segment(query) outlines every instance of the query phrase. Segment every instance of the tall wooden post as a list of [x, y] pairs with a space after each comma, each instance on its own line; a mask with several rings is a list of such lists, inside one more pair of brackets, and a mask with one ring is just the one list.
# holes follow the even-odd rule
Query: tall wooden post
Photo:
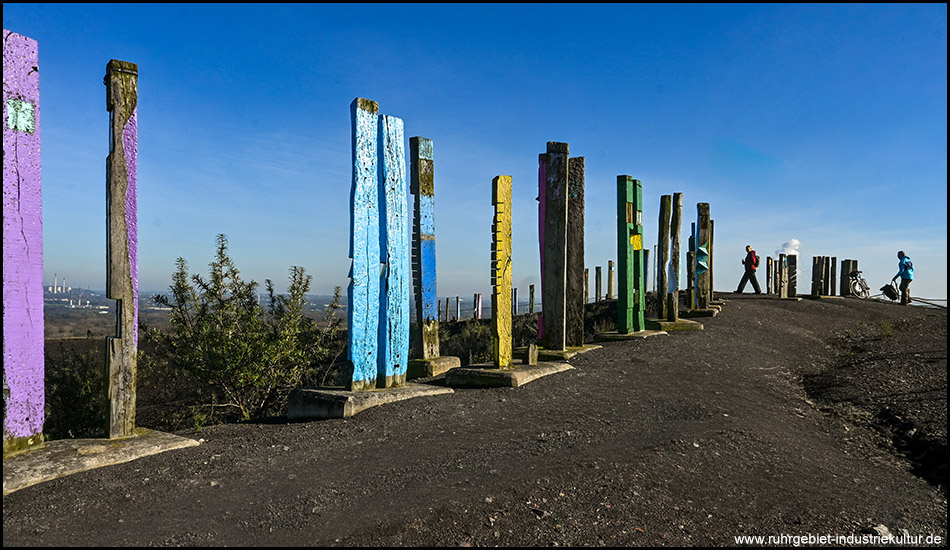
[[831, 257], [829, 261], [829, 278], [827, 286], [828, 288], [828, 295], [834, 296], [836, 292], [837, 280], [837, 257]]
[[456, 296], [456, 320], [461, 320], [461, 301], [459, 296]]
[[606, 293], [606, 299], [611, 300], [615, 299], [615, 279], [614, 260], [608, 260], [607, 286]]
[[690, 233], [688, 239], [687, 264], [687, 302], [690, 308], [696, 308], [696, 300], [695, 285], [696, 273], [695, 269], [696, 241], [696, 226], [695, 222], [691, 222]]
[[584, 346], [584, 259], [585, 173], [585, 157], [571, 157], [568, 162], [567, 215], [566, 252], [567, 256], [566, 267], [565, 344], [572, 347]]
[[657, 308], [656, 315], [658, 319], [666, 319], [667, 296], [668, 292], [667, 268], [669, 260], [669, 248], [672, 199], [672, 195], [661, 195], [660, 200], [658, 238], [658, 255], [656, 259], [657, 280], [656, 299]]
[[106, 364], [110, 409], [108, 421], [109, 438], [131, 436], [135, 427], [138, 308], [137, 254], [137, 83], [138, 69], [136, 64], [112, 59], [106, 67], [107, 109], [110, 114], [110, 152], [107, 159], [107, 268], [106, 293], [108, 298], [117, 300], [117, 336], [107, 338]]
[[584, 304], [589, 303], [589, 268], [585, 268], [584, 273]]
[[858, 261], [850, 259], [846, 259], [841, 262], [840, 293], [843, 297], [855, 295], [851, 290], [850, 281], [850, 273], [853, 271], [858, 270]]
[[696, 252], [696, 291], [697, 307], [700, 309], [708, 309], [710, 300], [709, 277], [709, 246], [710, 242], [709, 238], [710, 234], [709, 227], [709, 203], [697, 203], [698, 214], [697, 227]]
[[595, 298], [598, 302], [602, 300], [602, 266], [595, 266]]
[[412, 282], [410, 255], [411, 247], [409, 235], [410, 217], [408, 210], [403, 121], [396, 117], [381, 115], [378, 120], [380, 152], [380, 233], [381, 261], [384, 265], [380, 287], [380, 320], [379, 325], [378, 388], [388, 388], [404, 384], [409, 361], [410, 297]]
[[787, 288], [786, 297], [797, 297], [797, 264], [798, 258], [797, 254], [790, 254], [786, 256], [785, 268], [787, 277]]
[[379, 208], [378, 203], [378, 104], [374, 101], [358, 98], [351, 103], [353, 177], [351, 194], [350, 255], [352, 262], [348, 292], [348, 357], [353, 371], [347, 382], [348, 390], [355, 391], [375, 388], [377, 378], [380, 278]]
[[547, 142], [547, 152], [539, 155], [539, 182], [544, 199], [542, 204], [544, 225], [542, 238], [543, 244], [541, 263], [542, 297], [542, 321], [541, 346], [550, 350], [564, 350], [566, 345], [566, 317], [567, 231], [569, 156], [568, 143]]
[[475, 295], [475, 310], [474, 315], [476, 319], [482, 319], [482, 295], [483, 294], [479, 293]]
[[715, 226], [713, 218], [709, 220], [709, 256], [708, 260], [709, 268], [709, 279], [708, 283], [709, 287], [709, 300], [711, 301], [715, 299], [714, 283], [714, 235], [715, 233], [714, 228]]
[[512, 292], [512, 315], [517, 317], [518, 313], [518, 289], [513, 287]]
[[434, 160], [432, 141], [423, 137], [411, 137], [410, 142], [410, 189], [415, 198], [413, 232], [413, 263], [417, 327], [416, 334], [416, 348], [419, 360], [439, 357], [439, 316], [437, 292], [436, 253], [435, 251]]
[[3, 29], [3, 138], [2, 325], [4, 414], [3, 435], [3, 455], [42, 444], [45, 397], [42, 192], [38, 46], [35, 40]]
[[773, 292], [772, 278], [773, 266], [773, 259], [770, 257], [766, 257], [766, 294], [770, 296]]
[[529, 314], [533, 314], [535, 311], [535, 284], [530, 284], [529, 287]]
[[496, 176], [492, 183], [492, 201], [494, 208], [494, 216], [492, 232], [492, 256], [491, 281], [493, 286], [491, 327], [493, 342], [493, 356], [494, 366], [498, 368], [508, 368], [512, 363], [511, 278], [512, 274], [511, 257], [512, 222], [512, 210], [511, 206], [512, 186], [511, 176]]
[[617, 309], [618, 313], [617, 324], [619, 334], [627, 334], [645, 329], [644, 301], [645, 291], [644, 284], [646, 267], [643, 252], [642, 197], [642, 183], [627, 175], [619, 175], [617, 179], [617, 227], [619, 291]]
[[670, 229], [671, 233], [671, 248], [670, 265], [668, 279], [669, 291], [667, 295], [667, 320], [676, 322], [679, 318], [680, 254], [680, 237], [682, 218], [682, 205], [683, 197], [682, 193], [674, 193], [672, 197], [672, 209]]

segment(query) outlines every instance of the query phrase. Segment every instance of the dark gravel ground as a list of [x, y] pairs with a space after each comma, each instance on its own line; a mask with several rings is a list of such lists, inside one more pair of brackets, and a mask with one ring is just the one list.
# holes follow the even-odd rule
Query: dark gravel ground
[[895, 534], [947, 537], [946, 462], [947, 406], [946, 311], [846, 299], [795, 302], [722, 294], [728, 301], [719, 317], [704, 320], [705, 330], [606, 345], [572, 360], [575, 370], [544, 378], [517, 389], [459, 389], [453, 395], [412, 400], [368, 410], [351, 419], [304, 423], [280, 422], [218, 426], [200, 431], [205, 444], [40, 484], [3, 497], [3, 545], [200, 545], [267, 546], [299, 545], [712, 546], [736, 545], [738, 535], [852, 535], [881, 524]]

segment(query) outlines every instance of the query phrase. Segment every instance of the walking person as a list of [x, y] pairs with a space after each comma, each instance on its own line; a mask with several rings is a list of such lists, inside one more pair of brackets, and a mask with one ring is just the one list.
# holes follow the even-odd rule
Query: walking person
[[738, 286], [736, 293], [742, 294], [747, 282], [751, 282], [755, 294], [761, 294], [760, 287], [756, 277], [756, 270], [759, 264], [759, 258], [750, 245], [746, 245], [747, 256], [741, 261], [745, 268], [745, 272]]
[[906, 305], [912, 302], [910, 295], [909, 286], [914, 278], [914, 270], [913, 263], [910, 258], [902, 250], [897, 253], [899, 261], [899, 271], [892, 279], [893, 282], [900, 278], [901, 282], [899, 287], [901, 295], [901, 305]]

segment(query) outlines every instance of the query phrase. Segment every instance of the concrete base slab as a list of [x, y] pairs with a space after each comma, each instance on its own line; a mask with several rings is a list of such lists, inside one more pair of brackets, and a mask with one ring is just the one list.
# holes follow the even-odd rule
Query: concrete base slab
[[72, 474], [97, 468], [131, 461], [143, 457], [172, 450], [200, 445], [198, 441], [166, 433], [137, 428], [135, 436], [112, 439], [72, 439], [48, 441], [41, 446], [3, 459], [3, 495], [40, 483]]
[[413, 398], [454, 393], [451, 388], [420, 384], [408, 384], [391, 388], [363, 391], [347, 391], [343, 389], [324, 388], [312, 389], [293, 389], [288, 398], [288, 419], [292, 421], [325, 419], [350, 417], [366, 409], [384, 404]]
[[446, 374], [446, 385], [457, 387], [518, 387], [532, 381], [545, 376], [573, 369], [568, 363], [543, 362], [536, 365], [521, 365], [506, 369], [500, 369], [490, 365], [475, 365], [453, 369]]
[[460, 367], [461, 363], [460, 358], [452, 356], [442, 356], [428, 359], [415, 359], [410, 361], [407, 368], [407, 379], [425, 378], [437, 376], [444, 373], [453, 368]]
[[688, 310], [680, 311], [679, 316], [685, 318], [710, 317], [714, 317], [718, 315], [720, 310], [717, 308], [710, 308], [708, 309], [692, 309]]
[[643, 330], [622, 334], [615, 331], [606, 332], [595, 335], [595, 341], [602, 342], [623, 341], [646, 338], [648, 337], [662, 335], [668, 335], [667, 332], [660, 330]]
[[679, 319], [675, 321], [661, 320], [655, 319], [647, 320], [648, 325], [657, 330], [664, 331], [695, 330], [703, 330], [703, 325], [699, 322], [686, 319]]
[[[538, 346], [538, 358], [539, 362], [547, 361], [552, 362], [556, 362], [568, 360], [576, 355], [600, 348], [601, 346], [590, 344], [585, 344], [584, 346], [570, 347], [564, 350], [551, 350]], [[523, 358], [527, 350], [525, 347], [521, 347], [513, 349], [513, 356], [517, 358]]]

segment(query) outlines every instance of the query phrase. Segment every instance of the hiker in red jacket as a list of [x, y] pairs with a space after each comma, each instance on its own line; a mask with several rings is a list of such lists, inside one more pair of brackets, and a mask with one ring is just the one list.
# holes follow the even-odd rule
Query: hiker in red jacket
[[759, 262], [759, 258], [756, 253], [752, 248], [751, 245], [747, 245], [746, 250], [747, 254], [742, 263], [745, 267], [745, 272], [741, 280], [736, 292], [741, 294], [742, 293], [747, 282], [751, 281], [755, 294], [761, 294], [760, 287], [755, 275]]

